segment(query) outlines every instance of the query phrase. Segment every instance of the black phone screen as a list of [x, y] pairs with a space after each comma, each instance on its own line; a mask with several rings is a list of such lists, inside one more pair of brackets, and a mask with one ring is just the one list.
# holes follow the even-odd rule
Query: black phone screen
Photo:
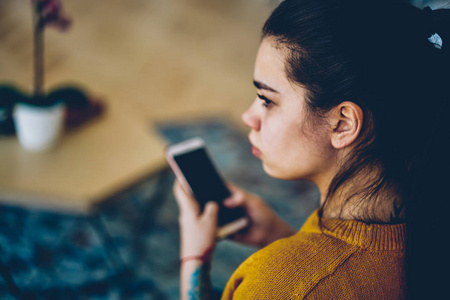
[[204, 148], [200, 148], [189, 152], [174, 156], [174, 159], [182, 172], [200, 206], [202, 211], [205, 205], [208, 201], [216, 201], [219, 205], [219, 227], [242, 217], [245, 216], [245, 212], [242, 208], [230, 209], [222, 205], [223, 200], [232, 195], [221, 178], [218, 172], [212, 163]]

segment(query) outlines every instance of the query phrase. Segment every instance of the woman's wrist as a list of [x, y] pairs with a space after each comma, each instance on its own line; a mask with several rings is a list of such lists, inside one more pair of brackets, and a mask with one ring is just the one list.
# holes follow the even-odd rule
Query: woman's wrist
[[180, 267], [180, 285], [181, 300], [196, 299], [211, 299], [210, 295], [212, 290], [212, 287], [210, 279], [210, 270], [211, 266], [210, 262], [203, 262], [199, 260], [186, 260]]
[[188, 261], [198, 261], [204, 264], [207, 263], [209, 263], [211, 260], [212, 254], [214, 250], [214, 246], [211, 246], [205, 250], [202, 254], [198, 255], [186, 255], [181, 257], [180, 260], [180, 265], [181, 265]]

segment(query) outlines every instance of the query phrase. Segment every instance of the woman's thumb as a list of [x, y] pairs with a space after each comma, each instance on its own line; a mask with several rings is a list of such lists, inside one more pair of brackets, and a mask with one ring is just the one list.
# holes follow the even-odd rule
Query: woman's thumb
[[206, 204], [204, 210], [204, 215], [208, 217], [212, 217], [216, 218], [218, 214], [219, 206], [216, 202], [210, 201], [207, 203]]

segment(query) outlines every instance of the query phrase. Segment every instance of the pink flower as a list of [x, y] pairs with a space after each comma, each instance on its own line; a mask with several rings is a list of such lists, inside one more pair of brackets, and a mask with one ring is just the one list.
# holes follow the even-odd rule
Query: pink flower
[[68, 16], [63, 13], [62, 8], [62, 4], [60, 0], [31, 0], [32, 3], [39, 17], [39, 27], [43, 28], [48, 25], [49, 26], [53, 26], [60, 30], [66, 30], [71, 24], [71, 20]]

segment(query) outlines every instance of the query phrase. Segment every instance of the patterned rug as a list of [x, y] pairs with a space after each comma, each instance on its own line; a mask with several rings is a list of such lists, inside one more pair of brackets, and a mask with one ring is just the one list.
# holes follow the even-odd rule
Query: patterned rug
[[[91, 215], [73, 215], [9, 206], [0, 206], [0, 299], [177, 299], [179, 299], [179, 275], [178, 260], [179, 246], [177, 217], [178, 211], [171, 189], [175, 177], [169, 169], [137, 184], [132, 188], [106, 201]], [[171, 144], [196, 136], [203, 137], [214, 159], [225, 178], [246, 189], [260, 195], [282, 216], [295, 227], [299, 228], [308, 216], [318, 205], [318, 190], [308, 182], [290, 182], [273, 179], [264, 173], [260, 161], [251, 155], [251, 147], [245, 135], [238, 131], [226, 119], [212, 118], [201, 120], [159, 124], [159, 131]], [[253, 253], [256, 249], [225, 240], [220, 242], [215, 253], [212, 274], [213, 284], [219, 290], [223, 288], [230, 275], [244, 259]]]

